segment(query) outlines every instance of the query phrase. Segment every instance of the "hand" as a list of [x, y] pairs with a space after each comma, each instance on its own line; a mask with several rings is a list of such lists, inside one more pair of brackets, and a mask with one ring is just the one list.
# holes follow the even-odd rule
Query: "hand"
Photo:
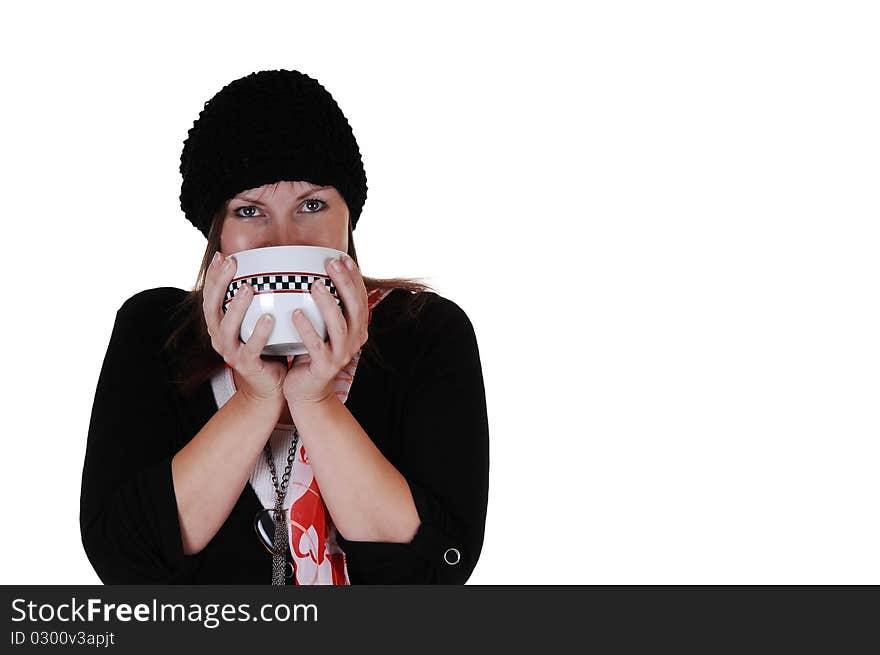
[[238, 374], [239, 382], [238, 387], [246, 396], [259, 400], [276, 400], [283, 406], [282, 386], [288, 367], [279, 360], [261, 358], [261, 353], [267, 342], [272, 330], [272, 319], [258, 321], [252, 335], [246, 344], [241, 341], [240, 332], [242, 321], [253, 297], [253, 291], [249, 284], [240, 286], [223, 316], [222, 306], [228, 286], [235, 274], [237, 263], [232, 257], [224, 258], [219, 252], [207, 270], [203, 292], [203, 308], [208, 332], [211, 338], [212, 346]]
[[283, 382], [283, 394], [291, 408], [297, 404], [322, 401], [334, 395], [334, 382], [338, 373], [349, 363], [367, 341], [369, 315], [366, 288], [358, 267], [351, 258], [346, 256], [341, 259], [351, 263], [352, 270], [341, 263], [336, 271], [328, 261], [327, 270], [334, 285], [341, 295], [344, 311], [340, 310], [336, 300], [328, 290], [318, 283], [312, 284], [311, 295], [321, 312], [327, 326], [328, 342], [323, 341], [306, 315], [294, 313], [292, 318], [294, 325], [302, 338], [309, 354], [297, 355]]

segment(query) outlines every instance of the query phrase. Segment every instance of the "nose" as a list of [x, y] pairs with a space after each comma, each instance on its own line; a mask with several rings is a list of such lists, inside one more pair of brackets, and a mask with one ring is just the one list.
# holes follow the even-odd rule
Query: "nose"
[[276, 222], [273, 228], [267, 232], [265, 242], [262, 247], [277, 246], [300, 245], [311, 245], [309, 242], [309, 236], [303, 226], [299, 225], [294, 221], [284, 221], [280, 222]]

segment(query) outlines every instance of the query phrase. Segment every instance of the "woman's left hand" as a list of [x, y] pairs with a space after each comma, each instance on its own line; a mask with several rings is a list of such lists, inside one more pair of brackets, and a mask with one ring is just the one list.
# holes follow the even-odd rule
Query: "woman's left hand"
[[[362, 277], [354, 261], [346, 255], [340, 260], [334, 259], [328, 262], [327, 270], [334, 285], [341, 297], [345, 312], [341, 310], [335, 298], [323, 284], [313, 283], [310, 294], [321, 312], [327, 327], [329, 341], [324, 342], [306, 315], [294, 313], [292, 319], [309, 353], [296, 356], [284, 380], [283, 392], [291, 410], [297, 404], [322, 401], [334, 395], [334, 382], [338, 373], [349, 363], [367, 341], [368, 333], [368, 314], [367, 291]], [[334, 269], [332, 262], [337, 262], [338, 267]]]

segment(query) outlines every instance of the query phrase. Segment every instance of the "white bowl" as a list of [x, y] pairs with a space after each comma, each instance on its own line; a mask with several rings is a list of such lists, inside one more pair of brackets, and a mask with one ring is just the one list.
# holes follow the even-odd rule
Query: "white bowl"
[[336, 299], [341, 309], [342, 303], [327, 271], [326, 264], [330, 258], [345, 256], [344, 252], [331, 248], [312, 246], [273, 246], [242, 251], [232, 254], [237, 263], [235, 276], [229, 285], [223, 304], [224, 313], [240, 285], [246, 282], [253, 287], [254, 295], [242, 322], [240, 333], [242, 341], [247, 342], [251, 336], [257, 321], [263, 314], [272, 314], [274, 318], [273, 328], [262, 354], [275, 356], [282, 355], [300, 355], [308, 352], [293, 322], [292, 315], [294, 310], [301, 308], [323, 340], [327, 340], [327, 328], [320, 309], [311, 296], [311, 285], [320, 278]]

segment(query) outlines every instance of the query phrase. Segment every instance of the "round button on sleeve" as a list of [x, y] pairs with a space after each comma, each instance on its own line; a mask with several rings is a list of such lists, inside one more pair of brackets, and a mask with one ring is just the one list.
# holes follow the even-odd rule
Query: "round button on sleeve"
[[454, 548], [448, 548], [444, 554], [444, 560], [447, 564], [452, 565], [458, 564], [461, 558], [461, 555], [458, 549]]

